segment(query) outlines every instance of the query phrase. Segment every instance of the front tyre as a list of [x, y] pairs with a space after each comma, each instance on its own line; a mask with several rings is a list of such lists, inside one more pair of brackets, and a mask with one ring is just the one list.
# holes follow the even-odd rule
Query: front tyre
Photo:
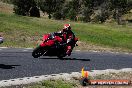
[[63, 56], [58, 55], [57, 57], [60, 59], [63, 59]]
[[37, 47], [33, 50], [32, 55], [34, 58], [37, 58], [43, 55], [42, 48], [43, 47], [39, 46]]

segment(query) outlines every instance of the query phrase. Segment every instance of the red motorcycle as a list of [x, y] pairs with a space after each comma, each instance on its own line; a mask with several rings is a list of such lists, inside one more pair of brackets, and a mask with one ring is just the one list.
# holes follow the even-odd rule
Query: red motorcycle
[[[66, 56], [66, 53], [67, 49], [66, 51], [67, 47], [66, 49], [67, 45], [66, 43], [62, 43], [61, 44], [62, 40], [59, 36], [52, 35], [50, 34], [46, 34], [43, 36], [43, 40], [38, 47], [37, 47], [33, 50], [32, 55], [34, 58], [37, 58], [41, 56], [57, 56], [58, 58], [62, 58]], [[78, 38], [75, 38], [73, 42], [72, 41], [73, 45], [72, 43], [73, 47], [78, 46], [76, 43], [78, 40]]]

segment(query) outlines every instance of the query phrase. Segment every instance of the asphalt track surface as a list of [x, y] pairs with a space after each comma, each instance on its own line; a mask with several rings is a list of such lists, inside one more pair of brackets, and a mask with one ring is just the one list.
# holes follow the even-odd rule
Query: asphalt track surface
[[27, 77], [36, 76], [53, 74], [64, 73], [76, 72], [80, 72], [82, 67], [87, 67], [87, 70], [99, 70], [114, 69], [118, 70], [124, 68], [132, 68], [132, 54], [124, 54], [110, 53], [92, 52], [88, 52], [74, 51], [70, 57], [65, 57], [65, 60], [61, 60], [56, 57], [47, 57], [43, 56], [39, 58], [33, 58], [31, 54], [32, 53], [32, 49], [28, 49], [12, 48], [0, 48], [0, 80], [5, 80], [17, 78]]

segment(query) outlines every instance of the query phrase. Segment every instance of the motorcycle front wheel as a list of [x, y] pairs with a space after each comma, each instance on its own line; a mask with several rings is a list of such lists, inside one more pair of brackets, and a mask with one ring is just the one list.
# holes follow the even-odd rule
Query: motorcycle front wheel
[[43, 55], [44, 53], [41, 46], [36, 47], [33, 51], [32, 54], [32, 56], [35, 58], [37, 58]]

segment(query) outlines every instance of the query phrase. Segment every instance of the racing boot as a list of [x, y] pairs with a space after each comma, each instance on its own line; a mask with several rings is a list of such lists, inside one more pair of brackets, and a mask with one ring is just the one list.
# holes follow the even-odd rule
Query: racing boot
[[68, 49], [66, 53], [69, 57], [71, 54], [72, 50], [70, 49], [69, 50]]
[[69, 57], [70, 56], [72, 51], [72, 47], [71, 46], [67, 46], [67, 50], [66, 53]]

